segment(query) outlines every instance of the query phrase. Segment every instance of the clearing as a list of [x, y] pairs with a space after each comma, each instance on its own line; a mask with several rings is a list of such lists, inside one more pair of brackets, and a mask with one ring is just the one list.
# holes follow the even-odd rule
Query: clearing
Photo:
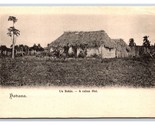
[[74, 59], [69, 59], [65, 60], [57, 59], [53, 59], [42, 57], [43, 58], [35, 57], [19, 57], [14, 59], [8, 58], [0, 58], [0, 86], [98, 86], [96, 87], [103, 86], [114, 86], [137, 87], [155, 87], [155, 59], [149, 59], [145, 60], [142, 58], [124, 58], [104, 59], [102, 63], [100, 59], [92, 58], [78, 59], [80, 58]]

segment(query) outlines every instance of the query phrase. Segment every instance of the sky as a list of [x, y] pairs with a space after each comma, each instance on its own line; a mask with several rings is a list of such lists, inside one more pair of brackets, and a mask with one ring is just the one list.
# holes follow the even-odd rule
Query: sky
[[16, 44], [22, 44], [31, 46], [34, 44], [41, 44], [41, 46], [46, 47], [50, 43], [56, 39], [61, 35], [62, 35], [64, 31], [93, 31], [104, 30], [108, 34], [110, 38], [123, 38], [128, 45], [130, 38], [134, 38], [137, 45], [142, 45], [143, 41], [143, 36], [148, 35], [152, 45], [155, 43], [155, 7], [149, 6], [151, 7], [113, 7], [115, 6], [109, 7], [101, 7], [103, 6], [95, 7], [83, 6], [79, 7], [77, 6], [69, 7], [65, 6], [65, 7], [57, 6], [55, 7], [51, 6], [43, 7], [0, 7], [0, 45], [7, 45], [9, 48], [11, 44], [11, 38], [7, 34], [7, 29], [12, 26], [12, 22], [7, 20], [9, 16], [14, 16], [19, 20], [15, 23], [15, 27], [20, 30], [21, 34], [20, 36], [16, 38]]

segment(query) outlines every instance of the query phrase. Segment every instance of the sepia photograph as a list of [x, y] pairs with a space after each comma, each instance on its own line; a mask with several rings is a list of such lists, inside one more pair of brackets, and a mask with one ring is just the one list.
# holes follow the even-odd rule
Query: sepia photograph
[[107, 117], [111, 118], [134, 117], [141, 117], [150, 118], [155, 117], [155, 104], [154, 106], [155, 93], [154, 89], [155, 85], [155, 28], [154, 24], [155, 20], [155, 6], [0, 6], [0, 70], [0, 117], [3, 118], [102, 118]]

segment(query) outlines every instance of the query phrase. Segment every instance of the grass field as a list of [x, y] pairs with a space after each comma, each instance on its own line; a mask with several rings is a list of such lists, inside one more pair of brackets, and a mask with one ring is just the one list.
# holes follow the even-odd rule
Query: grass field
[[114, 59], [104, 59], [102, 63], [100, 59], [89, 58], [83, 59], [69, 59], [65, 60], [57, 59], [30, 57], [19, 57], [15, 59], [7, 58], [0, 59], [0, 85], [3, 86], [114, 86], [137, 87], [155, 87], [155, 59], [151, 59], [145, 60], [142, 58], [128, 59], [130, 58]]

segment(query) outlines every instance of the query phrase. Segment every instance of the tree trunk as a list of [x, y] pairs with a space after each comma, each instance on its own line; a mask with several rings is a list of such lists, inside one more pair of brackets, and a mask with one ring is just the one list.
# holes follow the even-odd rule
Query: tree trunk
[[22, 52], [22, 57], [23, 55], [23, 47], [21, 48]]
[[15, 56], [14, 50], [15, 47], [14, 43], [15, 45], [14, 38], [14, 32], [13, 34], [13, 41], [12, 52], [12, 56], [13, 60]]

